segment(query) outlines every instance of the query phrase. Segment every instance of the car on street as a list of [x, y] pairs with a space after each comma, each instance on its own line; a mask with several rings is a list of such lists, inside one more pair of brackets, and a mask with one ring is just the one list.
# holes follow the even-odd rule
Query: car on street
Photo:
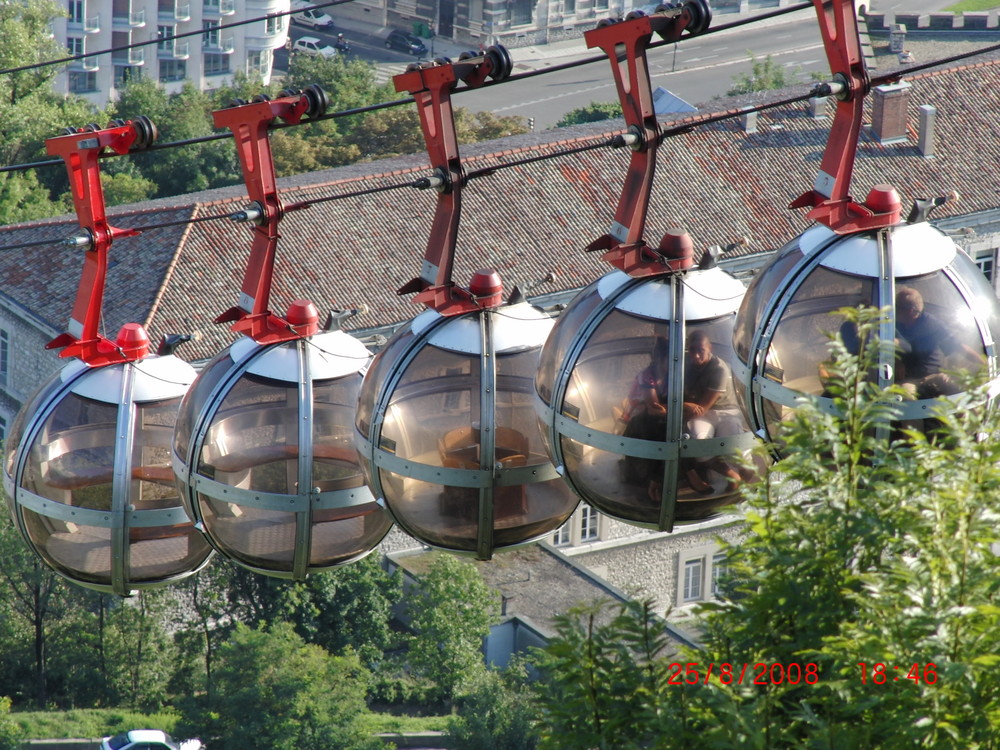
[[421, 40], [411, 35], [399, 30], [391, 30], [386, 38], [385, 45], [387, 49], [392, 49], [400, 51], [416, 56], [427, 54], [427, 48]]
[[312, 28], [323, 30], [330, 30], [334, 28], [334, 22], [331, 16], [318, 9], [312, 9], [294, 13], [291, 17], [293, 23]]
[[100, 750], [201, 750], [203, 746], [199, 739], [191, 739], [178, 743], [168, 734], [160, 730], [146, 729], [137, 729], [128, 731], [114, 736], [104, 737], [100, 745]]
[[335, 57], [338, 53], [335, 48], [316, 37], [305, 36], [296, 40], [292, 46], [292, 52], [300, 52], [308, 54], [312, 54], [321, 55], [325, 57]]

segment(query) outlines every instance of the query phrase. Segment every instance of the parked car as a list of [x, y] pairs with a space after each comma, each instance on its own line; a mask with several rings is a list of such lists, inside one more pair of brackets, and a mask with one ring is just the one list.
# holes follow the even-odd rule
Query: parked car
[[317, 54], [326, 57], [334, 57], [338, 54], [336, 49], [322, 41], [318, 38], [309, 36], [305, 36], [298, 39], [293, 43], [292, 52], [302, 52], [308, 54]]
[[293, 23], [313, 28], [325, 30], [330, 30], [334, 28], [334, 22], [331, 16], [318, 9], [306, 10], [296, 13], [291, 16]]
[[417, 56], [423, 55], [427, 53], [427, 48], [421, 40], [407, 33], [397, 30], [392, 30], [386, 39], [385, 46], [389, 49], [393, 49]]
[[160, 730], [144, 729], [136, 729], [117, 735], [103, 738], [99, 750], [201, 750], [203, 746], [199, 739], [191, 739], [178, 743], [168, 734]]

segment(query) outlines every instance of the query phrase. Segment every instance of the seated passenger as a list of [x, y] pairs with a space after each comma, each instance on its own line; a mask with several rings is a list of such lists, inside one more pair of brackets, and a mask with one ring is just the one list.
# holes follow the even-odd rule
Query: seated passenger
[[942, 372], [946, 356], [957, 354], [977, 369], [984, 363], [984, 353], [976, 351], [956, 338], [948, 328], [930, 312], [925, 311], [923, 297], [917, 290], [910, 287], [900, 287], [896, 295], [896, 327], [897, 363], [896, 382], [901, 384], [918, 398], [925, 399], [957, 393], [960, 389], [950, 376]]
[[[703, 331], [694, 328], [689, 334], [686, 341], [684, 380], [684, 418], [687, 429], [692, 438], [699, 440], [740, 434], [743, 430], [742, 418], [734, 396], [730, 369], [726, 363], [713, 354], [711, 341]], [[741, 482], [741, 474], [722, 457], [697, 459], [685, 467], [685, 474], [692, 489], [705, 494], [712, 493], [713, 489], [704, 476], [704, 470], [710, 469], [727, 478], [731, 490]]]

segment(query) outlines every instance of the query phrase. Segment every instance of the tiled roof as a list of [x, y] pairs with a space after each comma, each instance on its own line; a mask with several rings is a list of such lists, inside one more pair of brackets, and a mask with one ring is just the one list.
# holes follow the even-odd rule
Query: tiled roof
[[[787, 204], [814, 184], [831, 119], [813, 119], [801, 103], [759, 113], [757, 133], [747, 133], [731, 118], [668, 139], [660, 150], [646, 235], [652, 245], [669, 226], [686, 226], [699, 248], [749, 235], [753, 243], [746, 252], [763, 252], [779, 246], [807, 227], [804, 210], [787, 210]], [[582, 286], [608, 269], [583, 247], [610, 227], [629, 153], [603, 148], [501, 170], [471, 182], [466, 187], [454, 279], [463, 285], [478, 267], [496, 266], [508, 287], [556, 272], [556, 283], [543, 291]], [[371, 327], [411, 318], [420, 309], [394, 291], [418, 273], [435, 205], [435, 193], [407, 188], [317, 204], [283, 218], [271, 310], [280, 314], [294, 298], [311, 298], [319, 308], [369, 306], [370, 312], [351, 321], [356, 327]], [[203, 339], [181, 351], [189, 358], [210, 356], [233, 338], [226, 328], [212, 324], [213, 317], [235, 304], [249, 250], [250, 230], [223, 219], [152, 231], [115, 242], [105, 317], [109, 333], [129, 319], [147, 323], [153, 338], [169, 332], [202, 331]], [[1000, 61], [989, 60], [911, 76], [910, 123], [918, 105], [937, 106], [937, 154], [928, 160], [917, 153], [915, 132], [904, 145], [881, 145], [866, 131], [861, 136], [852, 191], [861, 200], [874, 184], [890, 182], [908, 200], [959, 190], [964, 201], [943, 207], [935, 216], [970, 213], [1000, 205]], [[79, 272], [78, 251], [46, 247], [6, 252], [0, 258], [0, 290], [61, 328], [69, 315]], [[278, 182], [284, 204], [406, 182], [428, 174], [426, 156], [417, 155], [294, 176]], [[531, 134], [461, 148], [466, 172], [604, 140], [624, 126], [619, 120]], [[233, 187], [112, 210], [112, 224], [132, 226], [228, 213], [245, 204], [245, 190]], [[62, 219], [0, 228], [0, 246], [38, 239], [41, 231], [58, 238], [71, 233], [76, 221]], [[728, 107], [777, 100], [802, 91], [764, 93], [722, 105]]]

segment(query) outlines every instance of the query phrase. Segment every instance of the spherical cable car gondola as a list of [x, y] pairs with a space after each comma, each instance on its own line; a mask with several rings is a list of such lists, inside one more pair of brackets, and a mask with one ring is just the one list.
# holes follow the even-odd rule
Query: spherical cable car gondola
[[356, 438], [369, 482], [403, 530], [429, 545], [490, 560], [495, 550], [527, 543], [555, 530], [570, 516], [578, 502], [556, 473], [544, 450], [531, 403], [531, 389], [541, 347], [552, 327], [550, 318], [515, 295], [504, 305], [499, 277], [490, 270], [478, 272], [467, 290], [452, 284], [451, 273], [460, 212], [462, 175], [449, 97], [458, 79], [473, 87], [482, 84], [487, 76], [501, 80], [511, 73], [511, 61], [503, 47], [490, 47], [483, 55], [463, 54], [458, 63], [416, 64], [395, 79], [397, 90], [408, 90], [416, 97], [427, 147], [435, 173], [428, 183], [438, 190], [437, 207], [421, 275], [399, 292], [419, 291], [416, 300], [430, 307], [395, 335], [376, 357], [365, 378], [359, 403]]
[[314, 85], [299, 93], [287, 92], [272, 101], [263, 96], [214, 113], [216, 125], [233, 130], [252, 205], [234, 218], [255, 222], [253, 244], [238, 306], [220, 315], [216, 322], [234, 322], [233, 330], [246, 334], [206, 364], [180, 408], [173, 447], [173, 464], [188, 510], [206, 536], [221, 553], [254, 572], [295, 580], [359, 559], [373, 550], [393, 525], [365, 484], [351, 436], [360, 385], [371, 356], [362, 343], [339, 329], [336, 315], [322, 332], [314, 304], [301, 299], [291, 304], [284, 318], [272, 314], [268, 307], [281, 211], [267, 131], [277, 117], [294, 124], [304, 115], [319, 117], [327, 106], [324, 92]]
[[47, 348], [63, 348], [60, 356], [78, 358], [59, 370], [21, 409], [8, 436], [3, 479], [12, 515], [26, 540], [45, 563], [77, 585], [123, 596], [183, 578], [204, 567], [212, 551], [186, 515], [170, 469], [169, 449], [178, 403], [196, 376], [193, 367], [164, 350], [164, 356], [150, 355], [147, 335], [140, 324], [125, 324], [113, 342], [98, 333], [108, 262], [108, 251], [113, 238], [139, 234], [135, 231], [111, 227], [106, 219], [98, 165], [99, 153], [108, 147], [120, 154], [150, 145], [155, 137], [155, 126], [145, 117], [116, 123], [103, 130], [94, 127], [47, 140], [48, 152], [66, 160], [74, 202], [84, 233], [69, 239], [68, 244], [86, 249], [85, 264], [68, 332], [50, 342]]
[[740, 484], [754, 474], [741, 455], [755, 443], [735, 403], [729, 367], [733, 321], [744, 291], [742, 284], [716, 266], [718, 248], [705, 254], [696, 267], [691, 240], [681, 229], [669, 230], [656, 250], [642, 240], [660, 134], [653, 103], [645, 54], [653, 32], [670, 41], [705, 30], [712, 14], [703, 2], [687, 2], [683, 7], [663, 6], [650, 16], [635, 12], [622, 23], [605, 22], [585, 35], [589, 47], [602, 47], [610, 58], [629, 131], [619, 141], [634, 150], [611, 232], [589, 248], [609, 250], [604, 257], [617, 268], [581, 292], [561, 315], [543, 351], [536, 383], [540, 421], [545, 425], [550, 454], [576, 492], [589, 503], [609, 515], [636, 524], [670, 531], [676, 522], [705, 520], [737, 500]]
[[848, 350], [857, 353], [860, 346], [856, 329], [838, 310], [851, 306], [889, 310], [879, 323], [879, 339], [894, 345], [880, 348], [878, 365], [871, 370], [880, 387], [901, 386], [905, 394], [895, 406], [901, 426], [920, 429], [941, 408], [940, 397], [956, 396], [962, 387], [956, 371], [996, 377], [1000, 311], [996, 295], [975, 263], [946, 235], [926, 222], [930, 211], [947, 200], [943, 198], [918, 202], [905, 222], [901, 221], [901, 202], [893, 187], [878, 184], [863, 204], [854, 203], [848, 195], [868, 80], [862, 58], [853, 3], [844, 1], [827, 8], [815, 1], [834, 78], [821, 92], [838, 96], [836, 115], [815, 187], [792, 203], [792, 207], [812, 206], [809, 216], [819, 222], [779, 250], [750, 285], [739, 313], [734, 339], [735, 369], [741, 406], [755, 431], [771, 445], [776, 456], [782, 453], [780, 426], [804, 395], [830, 410], [835, 407], [827, 392], [828, 340], [839, 335]]

